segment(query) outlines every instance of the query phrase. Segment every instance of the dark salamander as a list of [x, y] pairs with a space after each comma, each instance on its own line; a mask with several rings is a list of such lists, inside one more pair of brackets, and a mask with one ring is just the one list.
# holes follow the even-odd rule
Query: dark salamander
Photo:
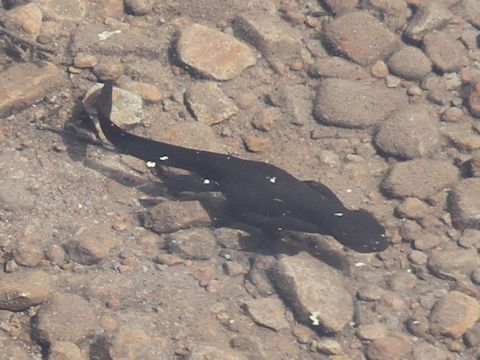
[[262, 222], [255, 224], [265, 231], [289, 230], [312, 233], [330, 234], [342, 244], [358, 252], [364, 253], [382, 251], [389, 246], [389, 241], [385, 234], [385, 228], [366, 210], [348, 210], [329, 188], [320, 183], [311, 181], [300, 181], [285, 171], [273, 165], [257, 161], [247, 160], [223, 154], [186, 148], [156, 141], [134, 135], [123, 130], [110, 120], [112, 105], [112, 82], [106, 82], [97, 99], [96, 106], [101, 130], [109, 141], [122, 153], [130, 155], [151, 163], [152, 166], [161, 165], [192, 171], [205, 179], [205, 184], [214, 185], [216, 191], [221, 191], [234, 207], [245, 213], [252, 212], [261, 216]]

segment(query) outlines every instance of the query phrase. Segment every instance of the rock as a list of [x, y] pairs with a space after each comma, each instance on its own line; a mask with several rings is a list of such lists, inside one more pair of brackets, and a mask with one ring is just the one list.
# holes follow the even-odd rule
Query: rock
[[283, 114], [290, 123], [298, 125], [306, 124], [311, 118], [312, 107], [311, 102], [311, 94], [308, 88], [302, 85], [282, 85], [275, 89], [269, 96], [270, 100], [277, 108], [281, 109]]
[[[141, 96], [127, 90], [121, 89], [114, 86], [112, 94], [112, 107], [111, 118], [113, 122], [120, 126], [129, 126], [140, 123], [143, 119], [143, 105]], [[103, 87], [103, 84], [97, 84], [90, 88], [85, 95], [82, 101], [83, 106], [87, 109], [89, 113], [94, 113], [94, 103], [100, 91]]]
[[404, 359], [411, 350], [412, 346], [411, 342], [403, 335], [392, 335], [383, 338], [377, 339], [373, 341], [368, 345], [367, 352], [367, 356], [369, 360], [400, 360]]
[[38, 62], [34, 63], [24, 63], [11, 66], [4, 72], [0, 78], [0, 116], [7, 116], [10, 112], [25, 108], [44, 98], [45, 94], [55, 93], [59, 89], [66, 85], [66, 77], [63, 70], [51, 63], [45, 62]]
[[34, 208], [34, 197], [32, 193], [28, 191], [25, 185], [22, 181], [19, 181], [6, 177], [0, 180], [0, 209], [11, 211], [28, 211]]
[[28, 351], [28, 348], [21, 342], [17, 339], [14, 340], [13, 338], [0, 336], [0, 349], [3, 349], [0, 353], [0, 360], [32, 360], [32, 358], [37, 358], [38, 354], [33, 355], [32, 351]]
[[253, 248], [257, 240], [252, 237], [248, 232], [239, 229], [235, 229], [224, 227], [214, 229], [214, 234], [216, 238], [218, 243], [223, 247], [229, 249], [239, 250], [244, 249]]
[[399, 43], [398, 38], [392, 33], [373, 16], [365, 12], [353, 12], [338, 17], [334, 19], [325, 26], [324, 31], [324, 37], [328, 44], [337, 52], [359, 64], [364, 66], [372, 64], [377, 60], [382, 59], [396, 49]]
[[472, 178], [468, 179], [465, 179], [459, 182], [451, 191], [448, 198], [448, 204], [454, 225], [461, 228], [471, 228], [480, 229], [480, 203], [478, 200], [478, 195], [480, 191], [480, 178]]
[[442, 121], [448, 122], [451, 123], [456, 123], [461, 122], [465, 115], [462, 109], [457, 107], [449, 107], [442, 115]]
[[45, 251], [43, 243], [41, 242], [42, 238], [40, 237], [34, 239], [28, 238], [23, 238], [17, 243], [13, 253], [15, 261], [18, 265], [29, 267], [34, 267], [40, 264], [44, 257], [44, 251]]
[[344, 352], [341, 345], [338, 341], [331, 339], [326, 338], [323, 338], [316, 340], [315, 345], [317, 351], [328, 355], [336, 355], [341, 354]]
[[295, 60], [300, 56], [301, 42], [301, 35], [297, 30], [291, 27], [280, 18], [272, 15], [266, 12], [257, 12], [238, 15], [234, 20], [233, 25], [235, 34], [239, 37], [250, 43], [262, 53], [269, 62], [286, 62]]
[[97, 226], [92, 233], [93, 228], [83, 228], [80, 229], [66, 245], [66, 250], [69, 256], [74, 261], [86, 265], [91, 265], [99, 263], [107, 257], [110, 250], [119, 245], [119, 241], [112, 232], [106, 228], [102, 229]]
[[86, 354], [83, 354], [79, 347], [75, 344], [71, 342], [65, 341], [56, 341], [51, 345], [48, 360], [87, 360]]
[[480, 9], [476, 0], [463, 0], [461, 3], [461, 10], [465, 18], [475, 26], [480, 29]]
[[428, 258], [428, 267], [432, 273], [441, 278], [451, 279], [453, 280], [468, 277], [474, 270], [480, 266], [480, 258], [475, 249], [457, 249], [453, 250], [436, 250], [431, 253]]
[[204, 359], [213, 360], [247, 360], [247, 358], [238, 352], [232, 351], [233, 350], [222, 349], [208, 345], [193, 344], [189, 346], [190, 353], [189, 360], [206, 360]]
[[480, 317], [480, 303], [474, 298], [458, 291], [451, 291], [442, 298], [436, 302], [430, 315], [430, 330], [435, 335], [441, 335], [454, 338], [459, 338], [469, 329], [474, 326], [477, 321]]
[[358, 6], [358, 0], [326, 0], [324, 1], [325, 5], [329, 11], [336, 15], [340, 15], [351, 12]]
[[406, 25], [407, 21], [411, 14], [406, 2], [402, 1], [390, 0], [368, 0], [363, 4], [368, 8], [376, 12], [376, 18], [382, 19], [382, 21], [390, 30], [394, 31], [402, 29]]
[[416, 80], [422, 78], [430, 72], [432, 64], [426, 55], [418, 48], [411, 46], [406, 46], [396, 52], [389, 58], [388, 63], [391, 72], [396, 75], [408, 80]]
[[464, 54], [464, 47], [460, 40], [456, 40], [444, 32], [433, 32], [424, 36], [423, 41], [425, 49], [425, 53], [432, 62], [434, 67], [442, 72], [453, 72], [459, 69], [462, 64], [462, 58]]
[[431, 32], [431, 31], [445, 27], [453, 16], [452, 14], [445, 5], [438, 1], [425, 1], [417, 9], [407, 28], [404, 33], [409, 38], [418, 41], [422, 39], [426, 34]]
[[470, 229], [465, 229], [462, 234], [458, 241], [459, 245], [465, 248], [475, 248], [480, 249], [480, 230]]
[[50, 302], [40, 308], [37, 314], [33, 335], [39, 341], [43, 341], [49, 343], [53, 343], [56, 341], [68, 341], [74, 343], [83, 339], [92, 334], [96, 327], [98, 322], [95, 310], [91, 304], [78, 295], [63, 293], [58, 293], [53, 296]]
[[153, 5], [151, 0], [126, 0], [124, 1], [127, 11], [134, 15], [145, 15], [149, 13], [153, 10]]
[[362, 340], [370, 340], [370, 341], [387, 337], [388, 332], [388, 328], [384, 324], [380, 323], [372, 323], [358, 326], [356, 333], [357, 337]]
[[478, 83], [474, 85], [476, 86], [471, 87], [471, 89], [468, 94], [467, 99], [467, 106], [469, 110], [472, 115], [478, 118], [480, 118], [480, 83]]
[[84, 0], [35, 0], [35, 2], [41, 9], [44, 15], [44, 20], [53, 20], [58, 22], [67, 21], [76, 22], [80, 22], [84, 18], [86, 14], [87, 6]]
[[187, 90], [185, 97], [186, 103], [192, 113], [198, 121], [210, 125], [216, 124], [228, 119], [237, 113], [238, 109], [231, 99], [225, 95], [216, 82], [194, 82]]
[[98, 77], [98, 79], [103, 81], [112, 80], [116, 80], [124, 74], [124, 70], [125, 66], [120, 60], [111, 58], [101, 58], [98, 62], [93, 69], [94, 74]]
[[409, 198], [404, 199], [404, 201], [396, 207], [396, 211], [397, 215], [403, 218], [416, 219], [420, 219], [424, 217], [429, 213], [430, 207], [424, 202], [416, 198]]
[[255, 114], [252, 120], [252, 124], [254, 128], [261, 131], [270, 132], [275, 126], [283, 117], [283, 113], [275, 107], [270, 106], [261, 109], [260, 111]]
[[118, 85], [122, 88], [133, 93], [135, 93], [141, 96], [143, 100], [152, 103], [160, 102], [161, 100], [165, 98], [164, 94], [156, 85], [152, 84], [135, 81], [123, 81]]
[[421, 159], [416, 159], [395, 164], [389, 173], [385, 178], [382, 184], [383, 189], [394, 196], [399, 198], [408, 197], [415, 197], [424, 199], [443, 189], [450, 187], [458, 180], [458, 169], [453, 165], [445, 161]]
[[360, 80], [369, 78], [369, 74], [359, 65], [346, 60], [340, 57], [330, 57], [326, 58], [317, 59], [314, 64], [310, 65], [309, 72], [310, 76], [314, 77], [327, 78], [331, 77], [336, 78], [341, 78], [353, 80]]
[[2, 16], [0, 20], [3, 26], [8, 29], [20, 34], [28, 40], [35, 41], [39, 33], [42, 22], [42, 12], [38, 6], [32, 2], [15, 8], [6, 12], [4, 16]]
[[215, 254], [217, 249], [215, 236], [211, 230], [207, 228], [193, 228], [195, 229], [180, 230], [171, 234], [167, 238], [167, 243], [169, 248], [172, 253], [177, 254], [186, 259], [197, 259], [204, 260], [212, 258]]
[[424, 106], [415, 105], [407, 107], [393, 114], [384, 122], [380, 126], [375, 138], [375, 142], [380, 149], [387, 154], [402, 158], [410, 159], [423, 157], [432, 153], [438, 148], [440, 141], [440, 134], [437, 121]]
[[199, 24], [191, 24], [181, 29], [176, 46], [176, 50], [181, 61], [193, 69], [197, 73], [206, 78], [223, 81], [224, 80], [230, 80], [238, 76], [245, 69], [256, 64], [256, 57], [253, 51], [246, 45], [229, 35], [209, 28]]
[[433, 359], [438, 360], [448, 360], [449, 356], [449, 352], [445, 351], [442, 349], [431, 344], [417, 343], [414, 348], [412, 352], [412, 360], [429, 360]]
[[270, 139], [263, 136], [249, 135], [247, 135], [243, 137], [243, 141], [247, 150], [251, 152], [260, 152], [265, 150], [271, 143]]
[[387, 77], [389, 73], [387, 65], [383, 61], [379, 60], [373, 64], [370, 71], [373, 76], [377, 78], [383, 78]]
[[249, 300], [244, 302], [246, 310], [253, 320], [258, 324], [276, 331], [289, 327], [289, 324], [285, 317], [285, 312], [286, 310], [283, 302], [276, 297], [270, 297], [268, 298], [262, 298]]
[[158, 233], [170, 233], [179, 230], [195, 226], [207, 226], [211, 225], [211, 219], [199, 201], [184, 201], [180, 202], [176, 201], [165, 201], [149, 209], [146, 218], [146, 222], [145, 226]]
[[40, 304], [49, 299], [53, 286], [53, 282], [50, 276], [45, 272], [38, 270], [34, 270], [32, 271], [18, 271], [11, 274], [0, 273], [0, 309], [3, 309], [13, 311], [22, 311], [27, 309], [32, 306]]
[[[271, 276], [280, 294], [284, 299], [291, 306], [299, 321], [315, 326], [319, 326], [326, 332], [340, 332], [353, 318], [353, 299], [343, 285], [343, 280], [339, 272], [324, 263], [317, 260], [305, 252], [296, 255], [290, 257], [286, 256], [279, 260], [276, 266], [272, 269]], [[319, 279], [318, 274], [323, 274]]]
[[379, 87], [375, 87], [369, 84], [350, 80], [332, 78], [322, 80], [317, 90], [317, 94], [314, 104], [314, 115], [319, 122], [342, 127], [353, 128], [365, 128], [376, 124], [384, 120], [389, 114], [393, 112], [396, 106], [396, 100], [392, 94]]
[[73, 61], [73, 65], [77, 68], [83, 69], [84, 68], [91, 68], [95, 66], [98, 62], [98, 58], [94, 55], [86, 53], [77, 53], [74, 58]]
[[447, 242], [443, 237], [438, 235], [431, 232], [425, 231], [420, 231], [417, 235], [412, 237], [412, 240], [414, 244], [414, 248], [421, 251], [425, 251], [439, 246]]
[[145, 331], [145, 330], [131, 326], [123, 328], [116, 334], [112, 342], [109, 352], [111, 359], [116, 360], [142, 360], [146, 359], [165, 360], [169, 358], [159, 339], [154, 338]]

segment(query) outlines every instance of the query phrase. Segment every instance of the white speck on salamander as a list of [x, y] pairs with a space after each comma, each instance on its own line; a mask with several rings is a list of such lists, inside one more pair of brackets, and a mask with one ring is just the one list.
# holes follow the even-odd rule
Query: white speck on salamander
[[211, 183], [209, 179], [204, 179], [203, 184], [207, 185]]
[[334, 216], [340, 217], [344, 216], [344, 213], [338, 212], [336, 212], [335, 214], [334, 212]]
[[147, 167], [150, 168], [154, 168], [156, 165], [157, 164], [153, 161], [147, 161], [146, 164]]
[[159, 160], [164, 161], [168, 160], [169, 158], [169, 157], [165, 155], [166, 156], [161, 156], [159, 159]]
[[105, 31], [101, 33], [98, 34], [99, 40], [101, 41], [105, 40], [115, 34], [120, 34], [121, 32], [121, 30], [115, 30], [113, 31]]
[[276, 177], [267, 177], [267, 178], [271, 183], [275, 183], [276, 181]]
[[312, 325], [314, 326], [318, 326], [320, 325], [319, 314], [318, 312], [313, 312], [309, 315], [309, 319], [312, 321]]

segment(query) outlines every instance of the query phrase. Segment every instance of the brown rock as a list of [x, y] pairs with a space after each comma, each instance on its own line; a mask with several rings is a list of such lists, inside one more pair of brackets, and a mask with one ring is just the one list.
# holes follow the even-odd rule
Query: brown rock
[[430, 329], [433, 334], [457, 338], [461, 336], [476, 323], [480, 316], [480, 303], [474, 298], [457, 291], [452, 291], [447, 294], [435, 304], [430, 315]]
[[165, 201], [149, 209], [146, 220], [146, 227], [150, 228], [156, 232], [161, 233], [170, 233], [181, 229], [185, 229], [194, 226], [206, 226], [211, 225], [211, 220], [208, 214], [198, 201], [184, 201], [180, 202], [176, 201]]
[[325, 0], [324, 2], [326, 6], [330, 11], [336, 15], [340, 15], [351, 12], [358, 6], [358, 0]]
[[453, 279], [453, 280], [469, 276], [474, 270], [480, 266], [480, 258], [475, 249], [457, 249], [455, 250], [440, 250], [434, 251], [429, 255], [428, 264], [429, 269], [436, 275], [442, 278]]
[[[273, 269], [272, 278], [280, 294], [292, 307], [297, 316], [299, 321], [315, 326], [319, 326], [324, 330], [330, 332], [337, 332], [341, 330], [351, 321], [353, 314], [353, 299], [343, 285], [343, 280], [339, 272], [302, 251], [299, 255], [283, 257]], [[321, 279], [314, 274], [322, 274]]]
[[277, 122], [282, 119], [282, 115], [280, 111], [275, 107], [265, 107], [254, 115], [252, 122], [252, 125], [258, 130], [269, 132], [272, 130]]
[[428, 33], [436, 29], [440, 29], [447, 25], [453, 15], [443, 3], [439, 1], [425, 1], [418, 7], [405, 32], [405, 35], [410, 38], [416, 40], [420, 40]]
[[471, 228], [480, 229], [480, 202], [478, 199], [478, 195], [480, 191], [480, 178], [472, 178], [468, 179], [465, 179], [459, 182], [451, 191], [448, 198], [449, 210], [452, 216], [453, 223], [460, 228]]
[[87, 5], [84, 0], [35, 0], [36, 4], [40, 7], [43, 13], [45, 18], [49, 20], [54, 20], [58, 22], [65, 21], [79, 22], [86, 14]]
[[30, 40], [35, 41], [39, 33], [42, 22], [42, 13], [39, 7], [35, 3], [30, 3], [25, 5], [17, 7], [7, 12], [1, 19], [1, 21], [6, 28], [19, 33], [26, 38]]
[[199, 24], [191, 24], [181, 29], [179, 38], [176, 47], [180, 60], [204, 77], [217, 80], [230, 80], [236, 77], [245, 69], [256, 64], [256, 58], [254, 52], [246, 45], [237, 40], [233, 37]]
[[168, 246], [170, 251], [181, 256], [186, 259], [209, 259], [213, 257], [217, 248], [216, 243], [216, 239], [211, 230], [207, 228], [193, 228], [195, 229], [180, 230], [168, 235], [167, 240]]
[[282, 301], [275, 297], [271, 297], [269, 298], [260, 298], [246, 301], [244, 304], [248, 313], [256, 323], [276, 331], [289, 327], [289, 323], [285, 318], [285, 307]]
[[185, 95], [186, 103], [192, 113], [198, 121], [211, 125], [224, 121], [236, 114], [238, 110], [233, 101], [225, 95], [216, 82], [195, 82], [190, 86]]
[[81, 264], [90, 265], [98, 263], [107, 257], [110, 250], [118, 245], [119, 241], [113, 233], [107, 228], [102, 229], [97, 227], [93, 233], [91, 228], [81, 228], [66, 245], [66, 250], [71, 259]]
[[48, 274], [39, 270], [35, 270], [33, 271], [18, 271], [11, 274], [0, 273], [0, 309], [3, 309], [13, 311], [20, 311], [25, 310], [32, 306], [40, 304], [46, 301], [50, 296], [53, 286], [53, 282]]
[[164, 93], [156, 86], [152, 84], [135, 81], [128, 81], [126, 82], [121, 82], [120, 87], [131, 92], [138, 94], [147, 102], [155, 103], [160, 101], [165, 98]]
[[75, 344], [71, 342], [65, 341], [56, 341], [51, 345], [50, 349], [49, 360], [87, 360], [87, 355], [83, 354], [79, 347]]
[[68, 341], [74, 343], [83, 339], [92, 334], [96, 327], [98, 322], [95, 310], [91, 304], [77, 295], [63, 293], [59, 293], [54, 296], [50, 302], [39, 309], [33, 333], [36, 340], [52, 343], [56, 341]]
[[424, 202], [416, 198], [406, 198], [402, 203], [397, 206], [396, 211], [397, 215], [401, 217], [413, 219], [420, 219], [424, 217], [429, 214], [430, 207]]
[[95, 66], [98, 62], [98, 60], [96, 56], [91, 54], [85, 53], [80, 53], [76, 54], [73, 61], [73, 65], [77, 68], [83, 69], [84, 68], [91, 68]]
[[27, 107], [38, 101], [43, 99], [46, 94], [53, 93], [58, 89], [66, 84], [66, 80], [65, 73], [59, 68], [53, 64], [46, 62], [39, 62], [35, 63], [25, 63], [12, 66], [2, 73], [0, 80], [0, 116], [4, 116], [11, 111]]
[[384, 338], [386, 337], [388, 332], [388, 328], [384, 324], [380, 323], [374, 323], [370, 324], [360, 325], [357, 329], [356, 333], [357, 337], [361, 339], [362, 340], [374, 340]]
[[230, 350], [215, 347], [208, 345], [193, 344], [189, 346], [190, 353], [189, 360], [202, 360], [206, 359], [217, 360], [248, 360], [245, 356], [238, 352]]
[[331, 21], [325, 28], [324, 34], [327, 42], [338, 52], [361, 65], [369, 65], [391, 53], [396, 49], [399, 43], [398, 38], [385, 27], [373, 16], [365, 12], [353, 12], [338, 17]]
[[103, 58], [99, 59], [98, 63], [94, 66], [93, 71], [98, 78], [103, 81], [110, 80], [115, 80], [119, 78], [123, 75], [124, 71], [124, 64], [119, 60], [111, 58]]
[[422, 78], [431, 71], [431, 62], [420, 49], [412, 46], [407, 46], [392, 55], [388, 61], [388, 64], [391, 72], [396, 75], [408, 80], [414, 80]]
[[411, 350], [411, 342], [403, 335], [396, 336], [390, 336], [374, 340], [373, 342], [368, 345], [367, 356], [369, 360], [400, 360], [404, 359]]
[[472, 87], [468, 95], [467, 101], [467, 105], [470, 112], [473, 116], [478, 117], [480, 118], [480, 83], [477, 83], [476, 85]]
[[126, 328], [122, 328], [114, 338], [109, 352], [112, 359], [119, 359], [140, 360], [147, 359], [166, 360], [169, 358], [163, 348], [162, 349], [161, 339], [157, 339], [146, 333], [143, 329], [132, 327], [128, 327]]
[[246, 147], [248, 151], [255, 152], [260, 152], [265, 150], [271, 143], [269, 139], [265, 137], [261, 136], [257, 136], [251, 135], [249, 136], [245, 136], [243, 139]]
[[126, 7], [128, 11], [134, 15], [145, 15], [149, 13], [153, 10], [153, 5], [151, 0], [125, 0], [125, 7]]
[[362, 66], [353, 63], [340, 57], [329, 57], [327, 58], [317, 59], [314, 64], [309, 67], [309, 74], [313, 77], [329, 78], [328, 77], [356, 80], [366, 79], [369, 78], [369, 74], [364, 70]]

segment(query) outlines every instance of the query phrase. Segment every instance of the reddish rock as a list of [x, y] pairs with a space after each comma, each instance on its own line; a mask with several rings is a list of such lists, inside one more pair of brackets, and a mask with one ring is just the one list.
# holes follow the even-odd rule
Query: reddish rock
[[480, 118], [480, 83], [476, 83], [472, 88], [468, 95], [467, 102], [468, 108], [470, 112], [473, 116], [478, 117]]

